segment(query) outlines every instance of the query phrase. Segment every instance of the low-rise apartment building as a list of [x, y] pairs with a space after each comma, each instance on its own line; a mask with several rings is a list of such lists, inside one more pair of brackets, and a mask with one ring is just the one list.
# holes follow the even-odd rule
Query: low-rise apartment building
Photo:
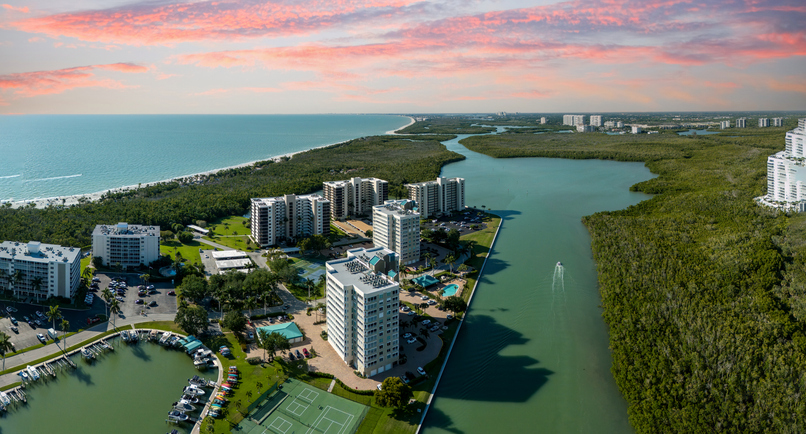
[[124, 222], [114, 225], [97, 225], [92, 234], [92, 256], [101, 258], [103, 265], [109, 267], [119, 266], [124, 269], [136, 268], [142, 266], [147, 266], [159, 258], [159, 248], [160, 226], [131, 225]]

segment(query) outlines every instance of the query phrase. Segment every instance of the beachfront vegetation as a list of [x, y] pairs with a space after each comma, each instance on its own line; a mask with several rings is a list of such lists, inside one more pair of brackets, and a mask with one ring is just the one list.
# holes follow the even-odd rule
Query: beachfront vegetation
[[471, 137], [462, 142], [472, 150], [496, 157], [531, 157], [594, 158], [644, 162], [658, 177], [631, 187], [657, 196], [621, 211], [603, 212], [582, 219], [592, 235], [592, 247], [597, 266], [605, 320], [609, 326], [615, 380], [629, 404], [630, 423], [640, 432], [800, 432], [806, 427], [806, 401], [799, 399], [806, 390], [802, 377], [806, 369], [806, 230], [806, 215], [789, 215], [757, 206], [752, 199], [765, 193], [767, 156], [784, 148], [784, 128], [768, 128], [749, 137], [700, 136], [691, 138], [668, 134], [629, 136], [607, 136], [600, 134], [511, 135], [504, 137]]
[[[390, 197], [400, 197], [406, 194], [402, 184], [436, 179], [444, 163], [464, 159], [461, 155], [448, 151], [438, 140], [448, 140], [451, 136], [381, 136], [362, 138], [324, 148], [304, 152], [279, 162], [265, 161], [246, 167], [225, 170], [215, 174], [155, 185], [118, 193], [107, 193], [102, 200], [70, 207], [52, 206], [45, 209], [37, 209], [31, 206], [13, 210], [9, 205], [0, 207], [0, 239], [24, 241], [35, 240], [69, 246], [84, 246], [90, 244], [90, 235], [95, 225], [121, 221], [150, 225], [159, 225], [163, 230], [172, 229], [174, 224], [189, 225], [197, 220], [214, 221], [225, 216], [242, 215], [247, 211], [251, 198], [277, 196], [290, 193], [305, 194], [320, 190], [323, 181], [344, 179], [356, 176], [381, 178], [390, 182]], [[196, 256], [187, 256], [187, 260], [195, 262]]]

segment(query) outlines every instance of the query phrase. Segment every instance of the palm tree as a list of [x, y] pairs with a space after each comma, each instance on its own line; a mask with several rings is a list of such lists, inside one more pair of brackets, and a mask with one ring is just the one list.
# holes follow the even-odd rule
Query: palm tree
[[[119, 302], [117, 299], [113, 299], [110, 306], [109, 307], [109, 311], [110, 315], [115, 315], [121, 311]], [[112, 317], [113, 321], [113, 328], [116, 328], [115, 323], [115, 316]]]
[[63, 332], [63, 352], [66, 352], [67, 347], [66, 342], [66, 333], [68, 332], [70, 325], [69, 321], [65, 319], [62, 319], [60, 325], [61, 328]]
[[430, 305], [426, 302], [424, 302], [419, 305], [423, 314], [424, 314], [426, 310], [429, 306]]
[[445, 263], [449, 264], [451, 274], [453, 274], [452, 267], [452, 266], [456, 261], [456, 259], [454, 255], [452, 254], [450, 255], [448, 255], [444, 260]]
[[250, 297], [246, 299], [245, 303], [245, 307], [248, 309], [249, 313], [249, 317], [251, 320], [252, 314], [252, 310], [258, 306], [257, 301], [255, 297]]
[[45, 315], [47, 318], [52, 320], [52, 328], [56, 329], [55, 328], [55, 320], [58, 319], [62, 318], [62, 315], [60, 311], [58, 306], [50, 306], [48, 311], [47, 311]]
[[150, 274], [146, 273], [143, 274], [138, 277], [145, 283], [143, 284], [147, 286], [150, 280]]
[[5, 353], [13, 351], [14, 347], [10, 340], [10, 336], [0, 331], [0, 354], [3, 358], [3, 370], [5, 370]]
[[37, 301], [39, 300], [39, 291], [40, 291], [43, 280], [41, 277], [35, 277], [31, 282], [32, 286], [34, 290]]
[[430, 335], [429, 330], [426, 328], [424, 327], [419, 330], [420, 335], [425, 339], [428, 339]]
[[429, 264], [430, 265], [432, 270], [436, 269], [437, 262], [436, 259], [430, 259]]
[[461, 273], [462, 273], [468, 270], [469, 267], [466, 264], [462, 263], [464, 264], [460, 264], [460, 265], [457, 269], [458, 272]]
[[109, 312], [108, 310], [110, 301], [113, 299], [114, 295], [110, 289], [108, 288], [104, 288], [101, 293], [101, 297], [105, 300], [106, 314], [107, 318], [109, 318]]

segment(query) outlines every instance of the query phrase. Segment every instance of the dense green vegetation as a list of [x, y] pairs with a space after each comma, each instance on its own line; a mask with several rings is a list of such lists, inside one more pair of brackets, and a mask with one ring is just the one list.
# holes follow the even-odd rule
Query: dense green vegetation
[[495, 131], [495, 128], [475, 125], [487, 123], [485, 121], [438, 117], [434, 117], [424, 121], [415, 122], [415, 123], [400, 130], [399, 133], [404, 134], [482, 134]]
[[601, 134], [527, 135], [472, 137], [462, 141], [470, 149], [496, 157], [530, 156], [644, 161], [658, 177], [631, 187], [657, 196], [621, 211], [599, 213], [582, 219], [592, 235], [592, 248], [597, 265], [605, 320], [609, 327], [615, 380], [629, 404], [630, 421], [638, 432], [799, 432], [806, 430], [806, 401], [799, 399], [806, 390], [804, 375], [806, 368], [806, 215], [787, 215], [757, 206], [752, 198], [766, 193], [766, 157], [784, 147], [784, 128], [768, 128], [749, 137], [703, 136], [690, 139], [673, 135], [606, 136]]
[[127, 192], [107, 194], [104, 200], [70, 207], [53, 206], [45, 209], [0, 207], [0, 240], [28, 241], [33, 240], [71, 246], [84, 246], [90, 244], [90, 234], [95, 225], [124, 221], [135, 224], [158, 225], [167, 228], [176, 223], [191, 224], [199, 220], [212, 221], [225, 216], [245, 214], [251, 197], [276, 196], [291, 193], [304, 194], [319, 190], [323, 181], [345, 179], [355, 176], [376, 177], [390, 181], [390, 195], [399, 197], [405, 194], [402, 184], [435, 179], [445, 163], [464, 159], [461, 155], [446, 150], [439, 140], [446, 140], [451, 136], [437, 136], [422, 138], [411, 136], [378, 136], [358, 139], [324, 148], [304, 152], [278, 162], [266, 161], [247, 167], [226, 170], [210, 176], [160, 184]]

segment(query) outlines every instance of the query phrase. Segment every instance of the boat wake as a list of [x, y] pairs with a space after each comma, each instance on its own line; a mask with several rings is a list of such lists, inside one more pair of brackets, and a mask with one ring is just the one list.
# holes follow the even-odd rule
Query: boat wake
[[47, 181], [54, 180], [71, 178], [80, 177], [83, 175], [81, 174], [77, 174], [73, 175], [55, 177], [27, 180], [22, 181], [24, 182], [32, 182]]
[[1, 176], [0, 175], [0, 179], [7, 179], [19, 177], [22, 175], [20, 174], [16, 174], [18, 175]]

